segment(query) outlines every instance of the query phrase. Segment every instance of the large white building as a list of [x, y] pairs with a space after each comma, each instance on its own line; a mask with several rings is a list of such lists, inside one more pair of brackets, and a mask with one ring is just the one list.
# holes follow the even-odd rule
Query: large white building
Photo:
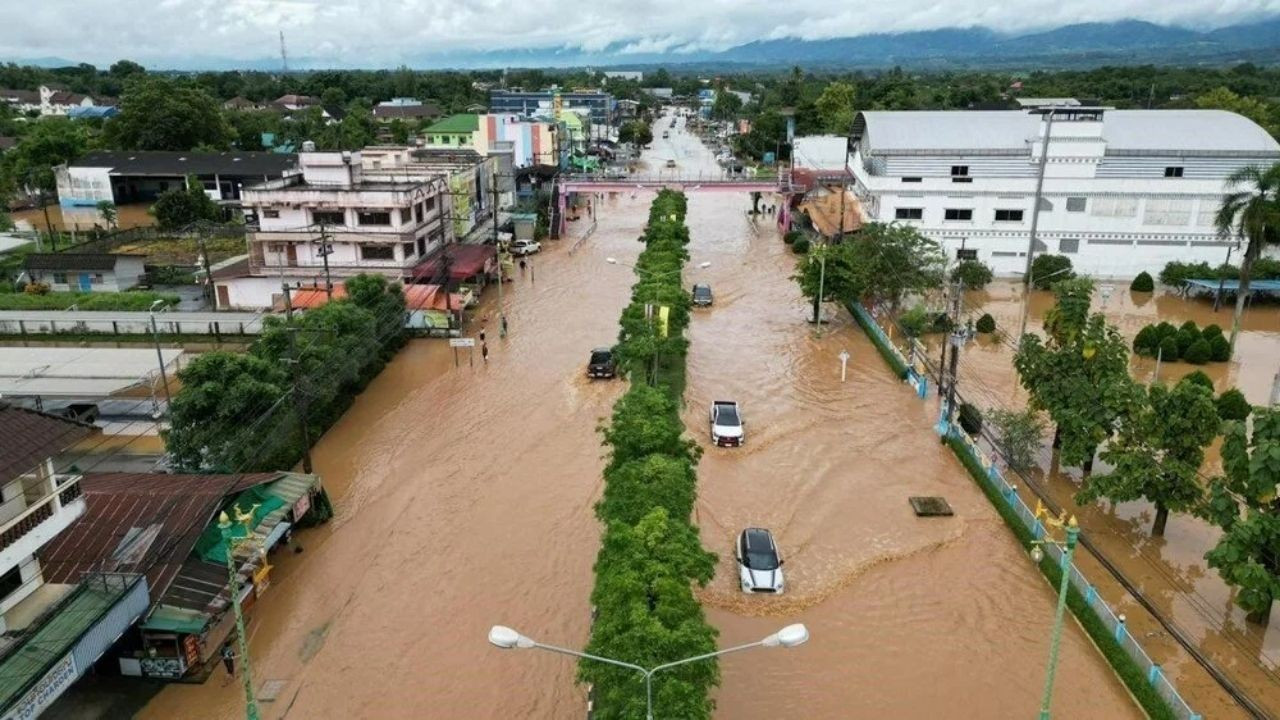
[[[249, 233], [248, 265], [213, 274], [218, 308], [263, 308], [281, 304], [283, 285], [312, 287], [325, 285], [325, 248], [330, 276], [336, 285], [341, 279], [363, 273], [380, 273], [400, 282], [412, 278], [415, 268], [454, 237], [447, 174], [395, 173], [392, 167], [369, 167], [361, 152], [304, 152], [299, 155], [300, 171], [244, 189], [242, 199], [246, 211], [257, 218], [257, 229]], [[322, 230], [329, 242], [322, 242]]]
[[1217, 236], [1214, 223], [1228, 175], [1242, 166], [1280, 163], [1280, 144], [1258, 125], [1241, 115], [1215, 110], [1120, 110], [1074, 106], [1006, 111], [869, 111], [858, 114], [854, 123], [850, 164], [854, 187], [869, 221], [910, 223], [945, 246], [951, 259], [962, 243], [1000, 274], [1021, 274], [1025, 269], [1042, 149], [1046, 148], [1035, 254], [1052, 253], [1070, 256], [1077, 271], [1098, 276], [1130, 277], [1142, 271], [1156, 272], [1171, 260], [1222, 263], [1229, 244]]

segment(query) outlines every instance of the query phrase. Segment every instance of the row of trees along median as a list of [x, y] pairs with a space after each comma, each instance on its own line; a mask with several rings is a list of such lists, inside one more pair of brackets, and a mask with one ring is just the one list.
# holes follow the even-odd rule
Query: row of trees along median
[[[1045, 318], [1046, 339], [1032, 333], [1023, 337], [1014, 361], [1021, 383], [1028, 391], [1033, 409], [1046, 412], [1055, 425], [1054, 443], [1061, 465], [1083, 467], [1086, 477], [1075, 501], [1086, 504], [1102, 497], [1117, 502], [1145, 499], [1156, 507], [1152, 535], [1163, 535], [1170, 512], [1193, 513], [1221, 527], [1222, 535], [1204, 557], [1228, 584], [1238, 587], [1235, 599], [1253, 622], [1265, 623], [1280, 590], [1280, 507], [1275, 490], [1280, 480], [1280, 411], [1253, 407], [1224, 416], [1222, 400], [1215, 402], [1211, 383], [1195, 372], [1169, 387], [1157, 383], [1147, 388], [1131, 379], [1127, 342], [1101, 313], [1090, 313], [1092, 281], [1081, 278], [1058, 282], [1053, 288], [1058, 301]], [[1224, 473], [1207, 479], [1201, 472], [1206, 448], [1220, 435], [1225, 435], [1222, 450]], [[1091, 473], [1095, 454], [1107, 464], [1106, 473]], [[1244, 422], [1251, 410], [1254, 416], [1251, 433]]]
[[[611, 456], [604, 472], [605, 490], [594, 510], [605, 528], [595, 568], [596, 582], [591, 598], [597, 613], [586, 652], [647, 667], [715, 651], [717, 632], [706, 620], [691, 583], [706, 584], [713, 576], [717, 557], [703, 548], [691, 516], [696, 496], [696, 465], [701, 449], [685, 435], [679, 412], [687, 344], [683, 333], [689, 321], [689, 298], [682, 288], [680, 271], [687, 258], [686, 199], [681, 193], [662, 191], [653, 203], [643, 240], [647, 246], [636, 262], [637, 276], [630, 304], [623, 310], [616, 356], [633, 384], [615, 405], [610, 423], [601, 429]], [[719, 669], [714, 660], [683, 665], [654, 678], [654, 716], [694, 720], [710, 717], [713, 705], [708, 693], [719, 681]], [[584, 659], [579, 665], [579, 680], [595, 686], [594, 717], [600, 720], [628, 720], [645, 716], [645, 683], [641, 673]]]
[[[346, 280], [347, 296], [287, 319], [276, 316], [264, 318], [262, 333], [246, 353], [215, 351], [201, 354], [176, 374], [181, 385], [169, 408], [170, 427], [161, 434], [175, 467], [181, 471], [245, 472], [279, 470], [295, 466], [307, 448], [305, 438], [316, 439], [333, 424], [403, 344], [405, 303], [401, 287], [378, 275], [360, 275]], [[299, 419], [303, 407], [307, 418], [306, 435]]]

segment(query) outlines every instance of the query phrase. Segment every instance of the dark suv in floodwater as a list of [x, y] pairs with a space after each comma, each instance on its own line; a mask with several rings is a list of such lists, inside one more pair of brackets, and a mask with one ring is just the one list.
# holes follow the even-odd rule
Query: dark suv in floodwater
[[611, 348], [597, 348], [592, 351], [587, 370], [588, 377], [595, 378], [614, 378], [616, 374], [616, 363]]
[[702, 307], [711, 306], [713, 302], [713, 297], [711, 287], [706, 284], [695, 284], [692, 288], [692, 301], [693, 305]]

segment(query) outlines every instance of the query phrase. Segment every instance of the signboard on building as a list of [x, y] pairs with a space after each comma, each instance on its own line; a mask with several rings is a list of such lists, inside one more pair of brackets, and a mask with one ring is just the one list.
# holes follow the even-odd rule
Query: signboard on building
[[3, 716], [3, 720], [34, 720], [79, 678], [72, 655], [68, 653], [43, 675], [31, 689], [11, 706], [10, 710]]
[[294, 521], [296, 522], [302, 518], [311, 507], [311, 503], [310, 492], [305, 492], [295, 503], [292, 510]]
[[450, 338], [449, 343], [452, 348], [471, 348], [475, 346], [475, 338]]

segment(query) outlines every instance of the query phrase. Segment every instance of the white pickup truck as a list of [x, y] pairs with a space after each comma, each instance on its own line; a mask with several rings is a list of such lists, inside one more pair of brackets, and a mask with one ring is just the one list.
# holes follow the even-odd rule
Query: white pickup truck
[[717, 446], [742, 446], [745, 441], [745, 424], [738, 403], [734, 401], [713, 401], [710, 408], [710, 435], [712, 443]]

